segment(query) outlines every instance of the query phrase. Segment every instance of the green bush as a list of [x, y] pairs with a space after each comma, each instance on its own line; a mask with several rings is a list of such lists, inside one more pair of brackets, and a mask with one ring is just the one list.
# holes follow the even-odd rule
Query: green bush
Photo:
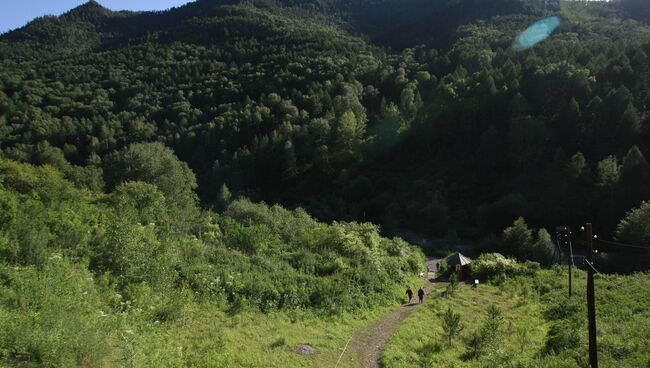
[[586, 313], [585, 308], [584, 301], [574, 296], [570, 298], [566, 297], [559, 298], [555, 298], [555, 301], [548, 306], [545, 312], [545, 318], [549, 320], [571, 320], [582, 317]]
[[547, 336], [545, 347], [545, 352], [549, 353], [558, 354], [566, 350], [574, 350], [580, 348], [584, 343], [583, 330], [580, 325], [575, 322], [575, 320], [558, 320], [551, 323]]
[[75, 264], [59, 256], [53, 256], [39, 269], [32, 266], [18, 267], [0, 265], [0, 312], [0, 360], [12, 365], [31, 364], [42, 366], [101, 366], [103, 359], [112, 352], [109, 343], [113, 319], [110, 309], [104, 305], [93, 281], [92, 274], [88, 272], [84, 264]]
[[503, 280], [505, 278], [520, 276], [533, 276], [540, 268], [540, 264], [533, 262], [518, 263], [515, 259], [507, 258], [498, 253], [487, 253], [479, 256], [473, 263], [473, 273], [475, 277], [484, 280], [490, 280], [495, 281], [499, 279]]

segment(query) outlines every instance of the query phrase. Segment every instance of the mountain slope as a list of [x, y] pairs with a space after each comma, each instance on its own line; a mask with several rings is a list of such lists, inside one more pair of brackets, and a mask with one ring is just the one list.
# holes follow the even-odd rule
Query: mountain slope
[[[410, 1], [260, 1], [240, 3], [203, 0], [161, 13], [111, 13], [91, 3], [54, 20], [38, 21], [0, 38], [0, 147], [3, 155], [17, 160], [58, 165], [75, 183], [100, 187], [114, 175], [105, 161], [130, 143], [160, 141], [171, 147], [198, 175], [200, 197], [205, 205], [220, 207], [228, 193], [294, 206], [304, 206], [321, 219], [373, 220], [389, 232], [414, 231], [436, 236], [457, 235], [478, 240], [501, 231], [519, 216], [526, 216], [533, 225], [551, 227], [559, 222], [577, 225], [591, 217], [605, 235], [613, 236], [620, 217], [648, 197], [648, 133], [650, 27], [629, 18], [618, 3], [596, 4], [461, 0], [433, 2]], [[558, 13], [564, 18], [561, 27], [547, 40], [527, 52], [517, 53], [509, 48], [517, 34], [540, 17]], [[49, 26], [61, 34], [75, 30], [79, 35], [58, 40], [40, 32]], [[90, 181], [79, 172], [87, 167], [95, 175]], [[75, 37], [81, 37], [86, 44], [74, 44]]]

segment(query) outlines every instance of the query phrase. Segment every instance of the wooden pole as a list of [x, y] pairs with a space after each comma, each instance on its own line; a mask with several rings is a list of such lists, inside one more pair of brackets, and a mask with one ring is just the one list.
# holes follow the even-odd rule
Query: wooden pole
[[567, 234], [569, 245], [569, 254], [568, 275], [568, 287], [569, 297], [573, 296], [572, 295], [572, 272], [573, 258], [571, 240], [570, 238], [571, 234], [569, 229]]
[[595, 301], [594, 279], [593, 258], [594, 260], [593, 244], [592, 223], [587, 223], [585, 227], [587, 247], [587, 253], [586, 257], [589, 264], [587, 268], [588, 273], [587, 288], [588, 327], [589, 333], [589, 359], [591, 368], [598, 368], [597, 347], [596, 324]]

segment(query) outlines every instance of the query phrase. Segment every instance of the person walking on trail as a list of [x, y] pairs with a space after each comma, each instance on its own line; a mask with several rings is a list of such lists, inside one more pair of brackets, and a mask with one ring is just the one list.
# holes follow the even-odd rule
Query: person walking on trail
[[425, 293], [423, 289], [421, 287], [418, 291], [419, 303], [420, 305], [423, 301]]
[[410, 287], [407, 287], [406, 294], [408, 298], [408, 303], [410, 303], [412, 299], [413, 295], [413, 292]]

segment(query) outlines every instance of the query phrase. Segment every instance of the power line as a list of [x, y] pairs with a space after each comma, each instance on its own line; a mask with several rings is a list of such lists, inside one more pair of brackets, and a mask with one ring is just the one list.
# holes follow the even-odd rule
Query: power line
[[600, 272], [595, 268], [591, 262], [585, 259], [584, 262], [587, 265], [596, 273], [599, 274], [602, 272]]
[[643, 249], [650, 250], [650, 247], [635, 245], [618, 242], [605, 240], [596, 238], [595, 240], [599, 242], [611, 245], [630, 248]]
[[[601, 242], [599, 243], [615, 246], [631, 248], [639, 249], [650, 250], [650, 247], [637, 245], [629, 244], [614, 241], [599, 239], [601, 238], [594, 238], [594, 241]], [[586, 245], [586, 242], [579, 240], [575, 239], [574, 242], [581, 245]]]

